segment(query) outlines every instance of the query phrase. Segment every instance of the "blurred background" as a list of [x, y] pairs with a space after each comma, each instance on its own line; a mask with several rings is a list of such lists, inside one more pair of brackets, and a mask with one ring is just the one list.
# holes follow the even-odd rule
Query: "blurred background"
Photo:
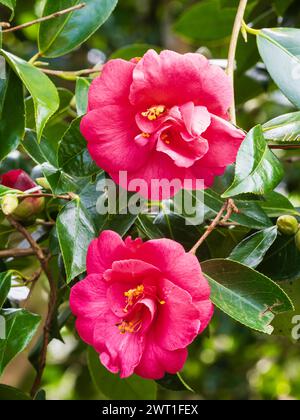
[[[129, 58], [140, 55], [151, 46], [157, 50], [166, 48], [181, 52], [200, 52], [224, 67], [232, 27], [238, 0], [121, 0], [113, 15], [100, 30], [91, 37], [88, 42], [75, 52], [62, 58], [51, 60], [50, 69], [78, 70], [94, 66], [112, 57]], [[248, 399], [300, 399], [300, 347], [285, 338], [263, 336], [252, 332], [217, 312], [209, 331], [191, 346], [189, 359], [183, 371], [183, 378], [195, 390], [195, 394], [159, 389], [159, 398], [174, 399], [227, 399], [231, 400]], [[248, 44], [240, 39], [237, 56], [236, 89], [239, 125], [246, 130], [259, 123], [263, 123], [286, 112], [293, 111], [293, 107], [274, 86], [259, 59], [254, 37], [249, 37]], [[73, 327], [73, 320], [71, 319], [62, 332], [64, 343], [54, 339], [49, 348], [49, 357], [43, 385], [49, 399], [104, 399], [93, 385], [87, 366], [84, 344], [77, 340]], [[247, 21], [252, 22], [254, 27], [288, 26], [300, 27], [300, 0], [250, 0], [247, 12]], [[4, 48], [28, 60], [36, 53], [36, 40], [38, 27], [34, 26], [5, 37]], [[27, 390], [32, 379], [32, 370], [25, 355], [21, 355], [7, 369], [1, 382]], [[295, 205], [300, 206], [300, 163], [289, 159], [289, 154], [280, 152], [286, 163], [286, 179], [280, 188], [288, 195]], [[13, 24], [21, 24], [41, 16], [44, 0], [17, 0], [18, 5]], [[36, 172], [33, 162], [16, 151], [1, 164], [0, 173], [14, 167]], [[35, 312], [42, 312], [47, 304], [42, 290], [37, 289], [31, 304]], [[56, 79], [55, 84], [74, 91], [74, 83]], [[0, 21], [9, 20], [9, 11], [0, 6]]]

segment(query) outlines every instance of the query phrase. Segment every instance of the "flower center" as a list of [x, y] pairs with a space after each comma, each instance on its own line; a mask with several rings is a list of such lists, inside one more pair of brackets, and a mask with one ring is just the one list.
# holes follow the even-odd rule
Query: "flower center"
[[141, 330], [142, 325], [142, 321], [140, 320], [128, 321], [124, 321], [124, 320], [120, 323], [115, 325], [119, 328], [120, 334], [131, 333], [136, 333]]
[[141, 115], [151, 121], [153, 121], [160, 117], [160, 116], [166, 112], [166, 107], [163, 105], [159, 105], [150, 108], [146, 111], [141, 113]]
[[134, 304], [140, 296], [141, 297], [144, 293], [144, 286], [142, 285], [138, 285], [135, 289], [131, 289], [124, 293], [124, 295], [126, 298], [126, 305], [124, 309], [124, 312], [128, 312], [128, 308], [134, 305]]

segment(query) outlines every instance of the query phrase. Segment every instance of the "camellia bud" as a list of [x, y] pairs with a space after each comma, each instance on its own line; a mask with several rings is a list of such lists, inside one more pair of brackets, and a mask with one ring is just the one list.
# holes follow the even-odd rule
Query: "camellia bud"
[[295, 241], [297, 249], [300, 251], [300, 230], [299, 230], [296, 235], [295, 237]]
[[19, 201], [17, 197], [15, 195], [11, 194], [8, 194], [1, 198], [1, 208], [3, 212], [6, 215], [12, 215], [19, 205]]
[[285, 235], [291, 236], [296, 234], [299, 230], [299, 223], [295, 217], [293, 216], [288, 215], [284, 215], [284, 216], [279, 217], [277, 221], [277, 226], [280, 232]]
[[[42, 197], [30, 197], [22, 199], [9, 194], [4, 197], [1, 204], [2, 210], [6, 215], [10, 214], [18, 220], [26, 222], [30, 222], [34, 221], [37, 215], [43, 211], [45, 204], [45, 199]], [[13, 170], [6, 173], [1, 176], [1, 184], [5, 186], [10, 188], [19, 190], [24, 192], [29, 191], [37, 187], [37, 185], [30, 177], [27, 173], [22, 170]]]

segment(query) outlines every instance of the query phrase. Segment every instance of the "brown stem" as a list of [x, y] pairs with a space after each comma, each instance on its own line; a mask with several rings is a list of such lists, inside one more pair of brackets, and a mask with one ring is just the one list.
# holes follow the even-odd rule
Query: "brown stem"
[[18, 31], [45, 21], [62, 16], [62, 15], [70, 13], [75, 11], [81, 9], [86, 6], [85, 2], [80, 4], [72, 7], [59, 11], [47, 16], [42, 17], [33, 21], [27, 22], [21, 25], [20, 25], [3, 30], [3, 33], [6, 33]]
[[25, 249], [11, 248], [13, 249], [1, 250], [0, 253], [0, 258], [16, 258], [30, 256], [35, 255], [35, 251], [31, 248]]
[[269, 148], [273, 150], [287, 150], [300, 149], [300, 145], [269, 145]]
[[[223, 205], [221, 209], [211, 224], [206, 230], [199, 240], [190, 251], [190, 253], [196, 255], [196, 253], [198, 249], [213, 231], [217, 228], [219, 224], [227, 223], [233, 213], [238, 213], [239, 211], [235, 205], [233, 200], [232, 199], [228, 199]], [[225, 211], [227, 211], [226, 212], [225, 216], [223, 216]]]
[[23, 226], [11, 216], [7, 216], [7, 218], [13, 227], [20, 232], [29, 243], [34, 251], [38, 259], [43, 270], [47, 277], [49, 283], [50, 289], [50, 293], [48, 307], [48, 311], [44, 327], [43, 343], [42, 348], [40, 354], [37, 373], [34, 383], [31, 390], [31, 396], [35, 396], [40, 386], [42, 378], [46, 363], [47, 350], [50, 339], [50, 334], [53, 317], [55, 313], [56, 304], [57, 298], [57, 294], [56, 283], [49, 268], [49, 257], [46, 256], [44, 252], [30, 234], [24, 226]]
[[[240, 0], [236, 17], [231, 38], [229, 50], [228, 60], [227, 73], [231, 80], [232, 85], [234, 88], [234, 79], [235, 63], [235, 59], [238, 41], [239, 35], [242, 25], [245, 12], [247, 5], [247, 0]], [[233, 102], [230, 111], [231, 122], [236, 126], [236, 117], [235, 98], [233, 98]]]

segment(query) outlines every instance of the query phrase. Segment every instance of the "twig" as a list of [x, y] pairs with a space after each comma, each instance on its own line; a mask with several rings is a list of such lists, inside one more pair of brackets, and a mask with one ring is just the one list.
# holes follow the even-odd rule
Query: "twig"
[[[238, 41], [239, 35], [242, 25], [245, 12], [247, 5], [247, 0], [240, 0], [236, 17], [231, 38], [229, 50], [228, 60], [227, 73], [231, 80], [232, 85], [234, 88], [234, 82], [235, 60], [236, 52]], [[231, 122], [236, 126], [236, 117], [235, 98], [233, 98], [233, 102], [230, 111]]]
[[23, 24], [3, 30], [3, 33], [6, 33], [18, 31], [45, 21], [62, 16], [80, 9], [84, 8], [86, 5], [85, 3], [81, 3], [81, 4], [56, 12], [50, 15], [39, 18], [33, 21], [27, 22]]
[[57, 195], [49, 193], [27, 193], [29, 194], [23, 193], [25, 194], [19, 194], [18, 193], [17, 198], [23, 199], [30, 198], [39, 198], [43, 197], [48, 198], [46, 197], [57, 199], [67, 200], [70, 201], [76, 197], [73, 196], [75, 195], [71, 193], [63, 195]]
[[12, 248], [13, 249], [1, 250], [0, 253], [0, 259], [3, 258], [16, 258], [30, 256], [35, 255], [35, 251], [31, 248], [26, 249]]
[[300, 145], [269, 145], [269, 148], [273, 150], [287, 150], [300, 149]]
[[61, 78], [65, 80], [76, 80], [78, 76], [79, 77], [82, 76], [89, 75], [100, 72], [102, 68], [86, 69], [76, 71], [72, 71], [54, 70], [44, 68], [40, 68], [40, 69], [43, 73]]
[[57, 297], [57, 293], [56, 284], [48, 265], [49, 259], [25, 227], [24, 227], [17, 221], [11, 216], [7, 216], [8, 220], [13, 227], [20, 232], [29, 243], [34, 251], [48, 280], [50, 288], [50, 293], [48, 307], [48, 311], [44, 327], [43, 343], [40, 355], [38, 366], [37, 374], [33, 385], [31, 391], [31, 395], [34, 397], [40, 386], [42, 378], [46, 363], [47, 350], [50, 338], [50, 334], [53, 317], [55, 312]]
[[[232, 199], [228, 199], [223, 205], [221, 209], [211, 224], [199, 240], [190, 251], [190, 253], [196, 255], [196, 253], [198, 249], [213, 231], [217, 228], [219, 224], [227, 223], [227, 222], [230, 218], [233, 212], [234, 213], [238, 213], [239, 211], [235, 205], [233, 200]], [[227, 215], [223, 216], [225, 211]]]

